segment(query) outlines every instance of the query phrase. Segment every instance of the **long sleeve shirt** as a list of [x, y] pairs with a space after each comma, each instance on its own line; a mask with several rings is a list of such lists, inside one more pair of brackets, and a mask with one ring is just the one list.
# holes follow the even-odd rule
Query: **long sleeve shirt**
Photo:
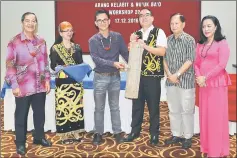
[[46, 44], [44, 39], [36, 35], [33, 40], [28, 40], [23, 32], [15, 36], [8, 44], [7, 48], [6, 67], [6, 75], [5, 79], [7, 83], [11, 85], [12, 89], [19, 88], [21, 93], [20, 97], [28, 96], [34, 94], [42, 92], [46, 92], [45, 85], [46, 81], [50, 82], [50, 75], [48, 63], [48, 58]]
[[111, 31], [110, 30], [109, 35], [107, 38], [105, 38], [99, 33], [96, 34], [89, 39], [89, 48], [90, 54], [96, 66], [94, 69], [94, 71], [99, 72], [114, 72], [119, 71], [113, 65], [114, 62], [118, 62], [119, 61], [119, 57], [120, 53], [121, 55], [128, 63], [128, 49], [125, 43], [123, 38], [120, 33]]
[[226, 40], [222, 40], [218, 42], [214, 41], [209, 47], [204, 45], [205, 44], [197, 44], [196, 51], [196, 56], [194, 64], [195, 68], [195, 72], [196, 76], [205, 76], [206, 78], [206, 85], [211, 87], [215, 87], [226, 86], [231, 84], [230, 78], [228, 74], [225, 69], [230, 55], [230, 50], [228, 44]]

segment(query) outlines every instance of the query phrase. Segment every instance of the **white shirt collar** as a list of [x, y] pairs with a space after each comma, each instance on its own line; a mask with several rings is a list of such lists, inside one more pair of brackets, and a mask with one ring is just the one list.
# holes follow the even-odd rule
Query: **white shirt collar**
[[150, 32], [154, 27], [152, 24], [144, 33], [143, 28], [140, 29], [140, 32], [141, 30], [143, 37], [142, 35], [143, 39], [143, 40], [147, 40]]
[[144, 32], [142, 27], [140, 30], [143, 34], [144, 34], [148, 33], [149, 35], [150, 31], [155, 27], [152, 25]]

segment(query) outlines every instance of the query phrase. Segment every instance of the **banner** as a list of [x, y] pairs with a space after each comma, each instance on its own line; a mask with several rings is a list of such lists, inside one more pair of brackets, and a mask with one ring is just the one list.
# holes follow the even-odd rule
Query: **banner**
[[[56, 1], [56, 28], [60, 22], [64, 21], [68, 21], [73, 25], [75, 32], [74, 41], [79, 44], [80, 44], [84, 53], [89, 53], [89, 49], [88, 42], [89, 38], [99, 31], [96, 28], [94, 23], [95, 19], [95, 11], [101, 9], [105, 9], [109, 11], [111, 20], [111, 24], [110, 26], [111, 30], [116, 31], [121, 33], [127, 45], [128, 44], [131, 33], [139, 29], [140, 27], [138, 20], [139, 13], [141, 9], [146, 8], [150, 9], [153, 13], [154, 19], [154, 25], [164, 30], [167, 36], [171, 34], [169, 25], [170, 21], [170, 16], [175, 13], [180, 13], [184, 15], [186, 19], [186, 25], [184, 31], [188, 33], [198, 40], [199, 36], [200, 14], [201, 8], [200, 10], [201, 2], [199, 1], [160, 1], [152, 0], [140, 1], [124, 0], [119, 2], [118, 0], [92, 0], [90, 1]], [[56, 35], [58, 35], [58, 28], [56, 30]]]

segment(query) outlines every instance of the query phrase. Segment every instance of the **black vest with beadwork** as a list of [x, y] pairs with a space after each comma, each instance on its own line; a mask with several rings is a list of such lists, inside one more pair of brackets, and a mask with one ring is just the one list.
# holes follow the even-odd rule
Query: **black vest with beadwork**
[[[160, 77], [164, 77], [163, 59], [163, 56], [153, 55], [155, 54], [150, 53], [146, 50], [144, 49], [142, 61], [141, 75], [144, 76]], [[146, 42], [146, 44], [152, 47], [156, 47], [157, 40], [159, 29], [160, 28], [153, 28], [150, 32], [148, 38]], [[141, 31], [137, 31], [136, 33], [142, 40], [142, 35]]]

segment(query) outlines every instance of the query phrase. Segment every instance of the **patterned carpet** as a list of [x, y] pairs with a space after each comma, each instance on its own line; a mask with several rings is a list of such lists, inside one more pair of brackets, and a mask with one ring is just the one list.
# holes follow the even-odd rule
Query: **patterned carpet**
[[[160, 119], [161, 126], [161, 131], [159, 145], [155, 147], [149, 145], [149, 120], [148, 111], [146, 107], [144, 118], [143, 129], [140, 137], [131, 143], [124, 143], [117, 145], [113, 138], [113, 135], [109, 133], [104, 134], [103, 139], [104, 142], [98, 146], [91, 145], [93, 133], [85, 133], [81, 134], [83, 142], [77, 143], [70, 145], [64, 145], [60, 144], [59, 137], [53, 133], [47, 132], [46, 134], [47, 138], [53, 142], [53, 146], [49, 148], [38, 146], [32, 144], [32, 140], [31, 131], [27, 135], [27, 150], [26, 157], [78, 157], [89, 157], [94, 158], [101, 157], [131, 157], [135, 158], [142, 157], [163, 157], [167, 158], [169, 157], [182, 158], [187, 157], [191, 158], [204, 157], [204, 156], [200, 151], [199, 140], [199, 136], [197, 135], [194, 136], [192, 142], [192, 148], [185, 150], [181, 149], [181, 144], [165, 146], [164, 144], [164, 140], [170, 137], [170, 127], [168, 115], [168, 109], [166, 103], [161, 103], [161, 121]], [[1, 157], [19, 157], [15, 152], [14, 133], [10, 131], [7, 132], [3, 131], [3, 105], [1, 105]], [[236, 135], [230, 137], [230, 157], [236, 157]]]

